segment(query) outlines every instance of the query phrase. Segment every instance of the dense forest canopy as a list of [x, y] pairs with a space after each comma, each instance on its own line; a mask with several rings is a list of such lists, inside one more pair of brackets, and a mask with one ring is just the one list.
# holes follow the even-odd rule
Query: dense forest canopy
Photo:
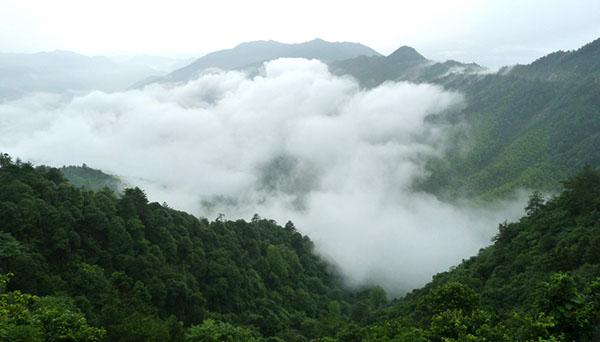
[[[147, 200], [143, 191], [137, 188], [127, 189], [118, 197], [107, 188], [96, 192], [77, 188], [67, 183], [58, 169], [32, 166], [2, 155], [0, 172], [0, 271], [5, 274], [11, 273], [6, 289], [12, 297], [16, 290], [64, 302], [76, 316], [84, 314], [90, 326], [101, 327], [109, 340], [178, 340], [183, 338], [184, 328], [204, 323], [209, 326], [190, 330], [190, 334], [229, 326], [214, 322], [228, 322], [248, 329], [248, 334], [259, 336], [279, 336], [286, 340], [302, 340], [318, 336], [324, 332], [333, 333], [335, 326], [328, 322], [347, 317], [352, 310], [350, 303], [354, 295], [367, 308], [377, 307], [385, 303], [385, 295], [379, 288], [356, 294], [346, 291], [335, 274], [326, 263], [313, 253], [313, 243], [298, 232], [290, 221], [283, 228], [273, 221], [254, 217], [250, 222], [219, 219], [210, 222]], [[11, 333], [21, 323], [8, 321], [2, 328]], [[46, 327], [38, 327], [32, 323], [29, 329], [45, 335]], [[23, 310], [36, 310], [26, 301]]]
[[538, 192], [531, 195], [526, 216], [515, 223], [502, 223], [492, 245], [450, 271], [436, 275], [430, 284], [390, 303], [381, 288], [345, 289], [333, 267], [314, 254], [312, 241], [298, 233], [290, 221], [284, 227], [256, 215], [251, 221], [218, 219], [210, 222], [156, 203], [149, 203], [142, 189], [127, 188], [120, 197], [107, 188], [95, 192], [70, 185], [58, 169], [32, 166], [3, 154], [0, 159], [0, 286], [0, 339], [13, 341], [72, 340], [240, 341], [265, 340], [305, 341], [313, 339], [348, 341], [511, 341], [516, 340], [587, 341], [598, 335], [600, 300], [600, 172], [588, 167], [565, 183], [563, 193], [546, 201]]

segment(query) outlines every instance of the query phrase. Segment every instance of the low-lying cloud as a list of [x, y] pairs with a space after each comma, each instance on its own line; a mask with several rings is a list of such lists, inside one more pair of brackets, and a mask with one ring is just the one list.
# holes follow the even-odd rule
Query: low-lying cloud
[[152, 199], [211, 218], [222, 212], [229, 218], [249, 218], [255, 213], [284, 222], [291, 220], [315, 241], [319, 252], [337, 264], [350, 285], [379, 284], [394, 294], [422, 285], [435, 273], [444, 270], [471, 255], [488, 243], [499, 222], [519, 215], [521, 203], [495, 204], [486, 208], [470, 205], [445, 203], [428, 194], [412, 190], [413, 181], [424, 176], [424, 163], [428, 158], [442, 156], [446, 133], [455, 128], [427, 123], [426, 117], [462, 104], [462, 96], [432, 85], [389, 82], [370, 90], [362, 90], [353, 79], [331, 75], [324, 64], [315, 60], [281, 59], [266, 63], [258, 76], [251, 77], [241, 72], [212, 72], [184, 85], [153, 85], [141, 90], [113, 93], [94, 92], [79, 97], [39, 94], [0, 104], [0, 150], [33, 162], [60, 166], [85, 163], [123, 177], [127, 182], [143, 187]]

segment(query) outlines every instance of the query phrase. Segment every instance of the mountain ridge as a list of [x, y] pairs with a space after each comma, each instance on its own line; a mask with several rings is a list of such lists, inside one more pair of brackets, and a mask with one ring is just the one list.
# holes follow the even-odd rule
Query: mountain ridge
[[395, 57], [387, 56], [361, 57], [329, 63], [330, 70], [337, 75], [352, 75], [364, 88], [373, 88], [387, 81], [403, 81], [435, 84], [464, 95], [464, 107], [435, 117], [440, 122], [465, 123], [465, 130], [455, 132], [444, 156], [429, 163], [430, 177], [421, 184], [421, 189], [449, 199], [461, 195], [471, 197], [503, 197], [521, 188], [554, 191], [560, 187], [560, 180], [569, 177], [586, 164], [600, 167], [600, 151], [594, 147], [600, 145], [600, 95], [600, 38], [575, 50], [555, 52], [542, 57], [529, 64], [501, 68], [498, 72], [491, 72], [474, 63], [467, 64], [455, 61], [437, 62], [419, 58], [411, 48], [400, 48]]
[[[174, 71], [157, 82], [177, 82], [188, 81], [195, 78], [204, 70], [211, 68], [218, 68], [224, 70], [237, 70], [252, 66], [259, 65], [266, 61], [281, 58], [312, 58], [324, 61], [345, 59], [362, 55], [369, 55], [374, 56], [381, 55], [376, 51], [360, 43], [346, 42], [329, 42], [318, 38], [307, 42], [290, 44], [269, 40], [262, 40], [242, 43], [232, 48], [212, 52], [197, 59], [189, 65]], [[151, 80], [150, 84], [158, 81]], [[143, 82], [141, 86], [149, 84]]]
[[70, 51], [59, 50], [33, 53], [0, 53], [0, 100], [13, 99], [35, 92], [57, 93], [82, 92], [97, 90], [108, 92], [125, 90], [135, 82], [152, 75], [163, 73], [170, 63], [177, 66], [177, 60], [159, 57], [154, 57], [154, 59], [133, 57], [126, 59], [111, 58], [106, 56], [89, 56]]
[[449, 75], [462, 77], [462, 75], [474, 75], [485, 71], [486, 69], [475, 63], [464, 63], [453, 60], [448, 60], [444, 62], [438, 62], [430, 60], [421, 54], [414, 48], [403, 45], [387, 56], [361, 56], [345, 60], [335, 61], [328, 63], [332, 73], [339, 75], [348, 75], [353, 76], [364, 88], [372, 88], [381, 84], [386, 81], [406, 81], [418, 83], [431, 82], [435, 81], [444, 83], [446, 82], [455, 81], [456, 77], [446, 77]]
[[[567, 52], [556, 52], [542, 57], [530, 64], [517, 66], [494, 73], [481, 75], [466, 75], [447, 82], [435, 80], [431, 81], [464, 93], [466, 106], [461, 110], [447, 116], [468, 123], [469, 127], [462, 139], [448, 153], [449, 158], [433, 167], [433, 182], [441, 181], [451, 197], [462, 192], [477, 196], [493, 197], [502, 196], [521, 188], [555, 191], [560, 188], [560, 180], [569, 177], [586, 164], [596, 167], [600, 166], [600, 152], [596, 147], [600, 142], [600, 95], [600, 39], [579, 49]], [[439, 187], [434, 186], [430, 191], [439, 192]], [[458, 152], [467, 148], [467, 154]]]

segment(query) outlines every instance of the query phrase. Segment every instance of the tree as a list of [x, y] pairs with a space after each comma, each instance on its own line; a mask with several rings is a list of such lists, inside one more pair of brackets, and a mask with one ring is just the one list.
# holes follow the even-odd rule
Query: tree
[[8, 154], [4, 153], [0, 153], [0, 168], [5, 167], [11, 166], [12, 164], [12, 159]]
[[200, 325], [193, 325], [188, 331], [185, 336], [185, 341], [190, 342], [235, 342], [240, 341], [257, 342], [261, 340], [260, 336], [255, 332], [246, 328], [238, 327], [228, 323], [214, 320], [212, 319], [207, 319]]
[[458, 282], [448, 282], [429, 291], [419, 302], [417, 308], [417, 312], [420, 318], [428, 321], [434, 315], [450, 310], [460, 310], [465, 313], [469, 313], [476, 308], [480, 299], [478, 294], [470, 288]]
[[93, 342], [100, 341], [105, 337], [106, 330], [90, 326], [83, 315], [68, 299], [55, 297], [40, 297], [18, 291], [6, 292], [6, 285], [13, 274], [0, 275], [0, 340], [5, 341], [86, 341]]
[[540, 191], [534, 191], [529, 197], [529, 199], [526, 208], [525, 206], [526, 213], [529, 217], [530, 216], [536, 213], [539, 209], [543, 207], [544, 203], [544, 199]]
[[572, 276], [565, 273], [556, 273], [551, 276], [549, 281], [543, 284], [543, 290], [538, 301], [539, 309], [554, 318], [556, 324], [554, 331], [566, 335], [569, 340], [585, 340], [589, 339], [597, 327], [599, 316], [600, 303], [598, 300], [600, 292], [600, 288], [598, 281], [591, 283], [583, 294], [578, 290], [575, 281]]

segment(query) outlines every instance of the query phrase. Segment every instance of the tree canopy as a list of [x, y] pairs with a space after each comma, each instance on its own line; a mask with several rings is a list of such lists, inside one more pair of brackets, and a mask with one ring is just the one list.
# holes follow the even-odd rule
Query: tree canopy
[[333, 267], [314, 253], [313, 243], [289, 222], [284, 227], [255, 215], [250, 221], [218, 219], [211, 222], [149, 201], [141, 188], [130, 188], [117, 195], [107, 187], [96, 191], [71, 186], [56, 168], [35, 167], [0, 153], [0, 313], [0, 340], [13, 341], [262, 341], [591, 341], [600, 336], [600, 172], [589, 167], [563, 183], [564, 191], [549, 200], [534, 192], [530, 198], [525, 216], [516, 222], [500, 224], [492, 245], [448, 271], [434, 276], [431, 283], [391, 302], [381, 288], [347, 289]]

